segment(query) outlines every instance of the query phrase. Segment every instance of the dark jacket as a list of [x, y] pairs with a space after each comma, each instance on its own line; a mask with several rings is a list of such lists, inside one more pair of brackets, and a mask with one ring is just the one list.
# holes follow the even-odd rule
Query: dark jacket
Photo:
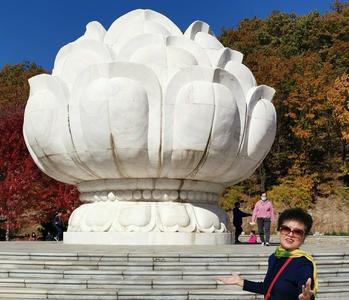
[[[312, 286], [313, 284], [313, 266], [311, 262], [303, 256], [299, 258], [293, 258], [289, 265], [285, 269], [279, 277], [271, 291], [270, 300], [298, 300], [298, 297], [302, 290], [302, 285], [305, 285], [308, 278], [312, 278]], [[286, 260], [286, 258], [277, 259], [273, 253], [269, 258], [268, 265], [268, 270], [263, 282], [255, 282], [247, 280], [244, 280], [243, 290], [260, 294], [266, 294], [268, 287], [278, 271]]]
[[247, 213], [246, 213], [242, 211], [237, 207], [233, 208], [233, 222], [234, 226], [241, 226], [242, 224], [242, 218], [244, 217], [251, 216], [251, 214]]
[[56, 227], [60, 227], [61, 228], [63, 227], [63, 223], [59, 215], [55, 215], [53, 222]]

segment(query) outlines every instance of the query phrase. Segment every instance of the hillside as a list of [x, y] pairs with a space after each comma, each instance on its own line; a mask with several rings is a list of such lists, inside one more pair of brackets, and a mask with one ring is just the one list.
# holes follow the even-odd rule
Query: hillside
[[326, 226], [328, 222], [348, 222], [347, 218], [333, 218], [334, 221], [327, 221], [327, 215], [339, 216], [343, 210], [347, 212], [349, 201], [349, 159], [348, 154], [349, 128], [349, 2], [334, 2], [331, 11], [323, 15], [313, 12], [305, 16], [275, 12], [265, 20], [255, 18], [243, 20], [236, 29], [224, 29], [220, 37], [221, 42], [227, 46], [244, 53], [244, 62], [252, 71], [256, 77], [258, 84], [266, 84], [276, 88], [276, 94], [273, 101], [276, 108], [278, 117], [277, 135], [273, 146], [268, 156], [252, 178], [228, 190], [220, 204], [227, 210], [236, 199], [244, 200], [246, 206], [252, 207], [261, 191], [269, 191], [269, 196], [275, 204], [278, 210], [292, 206], [299, 206], [314, 212], [314, 216], [321, 210], [322, 221], [315, 224], [318, 231], [324, 232], [337, 231], [349, 231], [347, 225], [342, 228], [338, 225]]

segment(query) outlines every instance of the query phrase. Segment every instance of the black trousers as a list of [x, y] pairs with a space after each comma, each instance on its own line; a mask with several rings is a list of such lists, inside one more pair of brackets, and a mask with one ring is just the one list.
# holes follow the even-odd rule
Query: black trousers
[[235, 225], [234, 223], [235, 229], [235, 243], [239, 241], [238, 239], [241, 234], [243, 230], [241, 225]]
[[[257, 218], [258, 232], [260, 239], [262, 243], [266, 242], [269, 243], [270, 239], [270, 233], [271, 219], [269, 218]], [[265, 237], [264, 239], [264, 235], [265, 233]]]

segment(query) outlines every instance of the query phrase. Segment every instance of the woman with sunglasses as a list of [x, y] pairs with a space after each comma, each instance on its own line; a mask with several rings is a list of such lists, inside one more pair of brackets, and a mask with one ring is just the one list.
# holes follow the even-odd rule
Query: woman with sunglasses
[[268, 265], [268, 269], [263, 282], [255, 282], [243, 279], [238, 275], [233, 272], [231, 277], [217, 277], [216, 279], [226, 284], [237, 285], [243, 288], [243, 290], [260, 294], [264, 294], [264, 300], [313, 300], [317, 289], [317, 275], [316, 266], [314, 261], [310, 254], [299, 249], [303, 243], [312, 226], [313, 221], [311, 216], [300, 208], [291, 208], [286, 210], [280, 214], [278, 221], [278, 229], [280, 233], [280, 243], [275, 252], [269, 258]]

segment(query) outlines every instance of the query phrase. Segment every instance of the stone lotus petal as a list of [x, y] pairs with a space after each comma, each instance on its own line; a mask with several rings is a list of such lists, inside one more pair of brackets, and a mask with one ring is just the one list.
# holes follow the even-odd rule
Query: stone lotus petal
[[214, 36], [214, 34], [211, 29], [209, 25], [209, 24], [206, 23], [201, 21], [194, 21], [187, 29], [184, 33], [184, 36], [189, 39], [194, 40], [197, 33], [201, 32], [202, 33], [206, 33], [211, 35]]
[[203, 49], [194, 42], [183, 37], [171, 36], [163, 36], [152, 34], [145, 34], [136, 37], [130, 40], [119, 53], [118, 57], [121, 61], [125, 61], [143, 64], [151, 68], [155, 72], [159, 79], [163, 92], [165, 92], [168, 83], [177, 72], [196, 65], [203, 66], [210, 66], [210, 62], [209, 58]]
[[[173, 80], [169, 85], [165, 99], [164, 137], [163, 176], [172, 177], [177, 174], [182, 178], [186, 178], [213, 181], [219, 180], [219, 175], [230, 168], [231, 163], [235, 161], [243, 136], [245, 123], [246, 105], [241, 87], [235, 77], [221, 69], [194, 67], [177, 73]], [[197, 119], [206, 121], [203, 122], [192, 122]]]
[[[31, 87], [29, 100], [26, 107], [24, 119], [24, 135], [27, 146], [34, 160], [40, 169], [48, 175], [56, 179], [69, 183], [76, 183], [77, 180], [81, 180], [79, 172], [73, 159], [66, 150], [66, 145], [71, 143], [67, 119], [68, 111], [67, 107], [68, 101], [68, 92], [64, 84], [57, 78], [45, 74], [33, 77], [29, 81]], [[70, 169], [75, 170], [69, 174]]]
[[86, 203], [73, 212], [69, 222], [69, 232], [190, 232], [215, 233], [226, 232], [224, 216], [214, 205], [225, 186], [241, 181], [251, 175], [267, 154], [275, 138], [276, 114], [271, 101], [275, 91], [264, 85], [258, 86], [252, 73], [242, 62], [243, 56], [240, 52], [224, 47], [213, 34], [208, 24], [198, 21], [191, 24], [183, 34], [174, 23], [164, 16], [151, 10], [135, 10], [117, 19], [107, 31], [97, 22], [88, 23], [84, 36], [63, 47], [57, 54], [52, 75], [40, 75], [30, 79], [31, 90], [25, 113], [24, 130], [25, 141], [34, 160], [41, 170], [55, 179], [79, 186], [81, 200]]
[[163, 36], [182, 36], [182, 34], [178, 27], [170, 20], [164, 16], [152, 10], [143, 10], [139, 9], [130, 12], [119, 18], [111, 25], [105, 37], [105, 42], [112, 49], [116, 56], [118, 56], [119, 51], [124, 47], [126, 43], [135, 37], [148, 33]]
[[112, 53], [109, 48], [102, 42], [105, 34], [105, 30], [102, 25], [97, 22], [91, 22], [86, 27], [86, 31], [84, 35], [75, 41], [61, 48], [56, 57], [52, 75], [58, 77], [65, 82], [68, 87], [71, 88], [78, 76], [80, 72], [90, 65], [106, 62], [113, 62]]
[[244, 93], [244, 94], [246, 98], [249, 91], [249, 90], [257, 86], [256, 80], [255, 79], [252, 73], [246, 66], [239, 62], [235, 61], [230, 61], [225, 65], [224, 69], [234, 76], [239, 82]]
[[210, 59], [211, 63], [213, 67], [217, 67], [224, 68], [229, 61], [233, 61], [242, 62], [243, 54], [239, 52], [223, 46], [216, 38], [210, 28], [208, 24], [200, 21], [196, 21], [190, 25], [184, 34], [186, 37], [194, 41], [204, 49]]
[[86, 172], [94, 173], [94, 179], [105, 178], [139, 178], [156, 177], [160, 158], [159, 153], [160, 131], [155, 129], [160, 128], [160, 115], [161, 93], [157, 78], [149, 68], [138, 64], [117, 62], [106, 64], [99, 64], [91, 66], [82, 73], [72, 90], [70, 108], [70, 114], [71, 136], [74, 141], [75, 149], [83, 168], [85, 165]]
[[237, 160], [234, 163], [230, 171], [225, 174], [227, 181], [230, 179], [230, 184], [234, 184], [250, 176], [263, 160], [269, 151], [274, 139], [276, 131], [276, 112], [271, 100], [276, 90], [267, 86], [258, 86], [249, 90], [248, 105], [248, 113], [246, 133], [244, 137], [244, 141]]

